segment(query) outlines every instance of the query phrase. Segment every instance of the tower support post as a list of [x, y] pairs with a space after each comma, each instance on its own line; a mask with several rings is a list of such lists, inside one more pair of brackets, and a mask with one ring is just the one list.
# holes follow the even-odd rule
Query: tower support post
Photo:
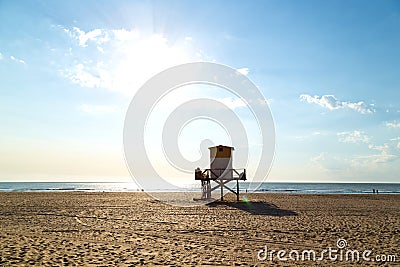
[[237, 190], [236, 197], [237, 195], [237, 201], [239, 201], [239, 180], [236, 180], [237, 184], [236, 188]]
[[221, 201], [223, 201], [223, 182], [224, 181], [220, 180], [220, 183], [221, 187], [220, 185], [221, 189]]

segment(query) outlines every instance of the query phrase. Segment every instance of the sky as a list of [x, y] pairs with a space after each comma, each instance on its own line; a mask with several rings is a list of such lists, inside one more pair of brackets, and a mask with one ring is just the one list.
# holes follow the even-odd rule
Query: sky
[[[123, 132], [125, 115], [130, 102], [141, 85], [157, 73], [178, 64], [199, 61], [220, 63], [236, 69], [248, 77], [264, 95], [274, 118], [276, 143], [274, 160], [267, 181], [276, 182], [400, 182], [400, 3], [396, 1], [313, 1], [15, 1], [0, 1], [0, 181], [132, 181], [124, 159]], [[248, 133], [249, 160], [246, 166], [250, 173], [259, 164], [257, 131], [245, 104], [241, 99], [220, 88], [194, 86], [184, 87], [163, 99], [151, 115], [146, 142], [153, 166], [164, 175], [193, 179], [193, 174], [179, 174], [163, 156], [160, 130], [166, 114], [173, 111], [173, 107], [191, 99], [207, 97], [220, 101], [237, 113]], [[210, 121], [198, 121], [182, 130], [178, 141], [183, 157], [194, 160], [200, 157], [199, 147], [202, 139], [210, 139], [215, 144], [234, 145], [221, 127]]]

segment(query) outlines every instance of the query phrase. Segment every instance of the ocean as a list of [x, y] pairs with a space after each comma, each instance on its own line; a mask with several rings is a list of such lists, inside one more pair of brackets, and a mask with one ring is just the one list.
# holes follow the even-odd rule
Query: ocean
[[[383, 194], [400, 194], [400, 183], [280, 183], [268, 182], [258, 183], [240, 182], [240, 192], [253, 192], [300, 194], [368, 194], [372, 193], [374, 189]], [[86, 182], [79, 183], [69, 182], [0, 182], [0, 192], [133, 192], [140, 191], [135, 183], [108, 183]], [[192, 185], [180, 191], [200, 191], [199, 185]], [[159, 189], [155, 191], [167, 191]], [[234, 183], [231, 188], [235, 188]]]

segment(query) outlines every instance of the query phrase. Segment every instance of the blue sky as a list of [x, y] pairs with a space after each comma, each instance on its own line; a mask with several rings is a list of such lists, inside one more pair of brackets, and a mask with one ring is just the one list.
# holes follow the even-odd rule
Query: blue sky
[[[213, 61], [241, 69], [260, 89], [268, 100], [275, 121], [276, 133], [275, 159], [268, 181], [363, 182], [399, 182], [400, 157], [400, 3], [395, 1], [118, 1], [0, 1], [0, 8], [0, 144], [0, 181], [130, 181], [123, 154], [122, 135], [125, 112], [136, 90], [148, 79], [160, 71], [177, 64], [195, 61]], [[205, 133], [194, 136], [195, 131], [189, 128], [181, 141], [183, 154], [190, 158], [196, 158], [198, 152], [191, 154]], [[226, 101], [245, 121], [247, 117], [245, 109], [232, 95], [210, 90], [207, 96]], [[153, 150], [154, 165], [169, 175], [164, 159]], [[216, 128], [210, 136], [216, 143], [225, 141]], [[180, 94], [183, 99], [200, 96], [190, 91]], [[255, 130], [249, 129], [249, 136], [253, 136]]]

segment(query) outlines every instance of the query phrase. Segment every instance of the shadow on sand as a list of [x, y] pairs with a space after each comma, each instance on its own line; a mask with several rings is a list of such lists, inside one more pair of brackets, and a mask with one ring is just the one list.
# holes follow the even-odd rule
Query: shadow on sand
[[273, 204], [264, 202], [232, 202], [216, 201], [211, 203], [207, 204], [208, 207], [212, 207], [225, 206], [242, 210], [251, 214], [256, 215], [279, 216], [295, 216], [299, 215], [294, 211], [281, 209], [277, 206]]

